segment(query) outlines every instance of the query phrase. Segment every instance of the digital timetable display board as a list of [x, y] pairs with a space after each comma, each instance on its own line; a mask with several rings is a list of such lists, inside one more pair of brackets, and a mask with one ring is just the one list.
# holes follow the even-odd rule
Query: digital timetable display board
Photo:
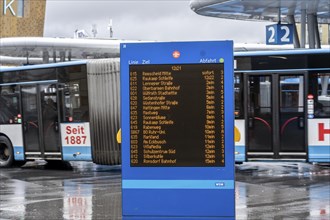
[[224, 132], [224, 67], [223, 63], [211, 64], [178, 64], [130, 65], [129, 69], [130, 101], [130, 165], [143, 167], [156, 166], [191, 167], [218, 166], [224, 166], [225, 161]]
[[122, 174], [122, 206], [123, 220], [172, 219], [235, 219], [234, 138], [233, 41], [212, 41], [210, 42], [171, 42], [149, 43], [122, 43], [120, 47], [121, 61], [121, 106]]

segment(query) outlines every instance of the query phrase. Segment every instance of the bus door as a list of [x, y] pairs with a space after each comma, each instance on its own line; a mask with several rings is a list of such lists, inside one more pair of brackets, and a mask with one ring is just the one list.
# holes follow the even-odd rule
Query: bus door
[[245, 80], [247, 99], [246, 111], [247, 123], [247, 159], [306, 159], [305, 134], [305, 122], [304, 97], [304, 75], [282, 75], [276, 74], [268, 75], [247, 75]]
[[279, 81], [278, 79], [279, 87], [279, 128], [279, 158], [297, 158], [306, 159], [307, 155], [306, 150], [306, 138], [305, 115], [304, 100], [305, 96], [304, 77], [303, 75], [279, 75]]
[[40, 84], [36, 85], [27, 85], [21, 86], [22, 105], [24, 137], [26, 159], [44, 158], [45, 159], [61, 159], [61, 151], [59, 137], [59, 123], [58, 105], [57, 84]]

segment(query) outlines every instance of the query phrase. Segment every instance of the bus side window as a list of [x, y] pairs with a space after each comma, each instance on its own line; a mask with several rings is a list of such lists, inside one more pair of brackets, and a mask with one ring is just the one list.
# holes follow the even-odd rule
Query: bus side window
[[310, 85], [311, 83], [310, 90], [310, 94], [313, 94], [314, 98], [314, 116], [317, 118], [330, 117], [330, 73], [320, 73], [316, 74], [312, 74], [312, 78], [310, 78]]
[[18, 115], [20, 114], [19, 109], [19, 94], [18, 87], [14, 85], [12, 86], [6, 86], [0, 87], [0, 110], [1, 108], [0, 115], [0, 124], [6, 124], [19, 123], [18, 120]]
[[89, 120], [88, 109], [88, 101], [86, 101], [87, 97], [87, 92], [84, 92], [84, 89], [81, 82], [77, 81], [71, 81], [71, 82], [65, 85], [64, 93], [65, 111], [65, 121], [69, 121], [80, 122], [87, 121]]

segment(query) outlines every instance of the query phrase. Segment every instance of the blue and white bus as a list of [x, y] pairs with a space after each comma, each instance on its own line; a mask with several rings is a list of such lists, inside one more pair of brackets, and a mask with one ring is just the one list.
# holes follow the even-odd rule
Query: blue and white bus
[[[0, 167], [6, 167], [29, 160], [42, 159], [49, 161], [60, 160], [91, 160], [96, 163], [112, 165], [121, 163], [121, 149], [116, 140], [116, 135], [120, 127], [119, 59], [80, 61], [9, 68], [0, 68]], [[330, 163], [330, 51], [321, 49], [310, 50], [300, 50], [243, 52], [235, 52], [235, 162], [260, 160], [292, 160], [309, 162]]]
[[257, 160], [293, 160], [311, 162], [330, 162], [330, 49], [299, 49], [297, 50], [253, 52], [241, 52], [235, 53], [235, 134], [236, 160], [238, 162]]
[[70, 160], [88, 160], [100, 164], [121, 164], [120, 147], [116, 140], [116, 134], [120, 126], [119, 115], [120, 104], [119, 100], [119, 58], [100, 60], [78, 61], [50, 64], [35, 65], [0, 69], [0, 167], [8, 167], [15, 163], [20, 163], [30, 160], [43, 159], [47, 161]]

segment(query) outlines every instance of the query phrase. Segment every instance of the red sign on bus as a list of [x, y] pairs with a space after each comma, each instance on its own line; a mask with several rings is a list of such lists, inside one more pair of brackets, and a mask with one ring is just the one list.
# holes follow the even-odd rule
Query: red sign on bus
[[90, 141], [89, 123], [66, 123], [61, 125], [62, 146], [91, 146]]

